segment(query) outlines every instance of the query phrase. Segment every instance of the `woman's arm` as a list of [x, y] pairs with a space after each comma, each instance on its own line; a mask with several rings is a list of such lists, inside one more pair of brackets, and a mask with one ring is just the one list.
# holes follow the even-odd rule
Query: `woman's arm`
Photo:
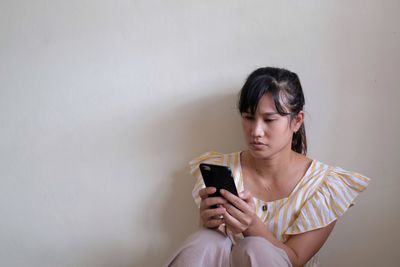
[[269, 241], [274, 245], [284, 250], [287, 254], [291, 262], [294, 267], [298, 266], [302, 266], [308, 262], [319, 250], [326, 241], [333, 229], [337, 221], [335, 221], [325, 227], [304, 233], [299, 234], [295, 235], [291, 235], [288, 240], [284, 243], [275, 238], [275, 236], [269, 231], [257, 216], [256, 222], [243, 232], [243, 236], [259, 236], [263, 237]]
[[329, 236], [335, 225], [336, 221], [333, 222], [327, 226], [319, 229], [300, 234], [290, 236], [288, 240], [284, 243], [277, 239], [275, 237], [265, 226], [255, 213], [254, 206], [251, 194], [245, 191], [240, 193], [239, 198], [227, 191], [221, 190], [222, 195], [230, 202], [223, 205], [226, 209], [224, 216], [224, 220], [227, 226], [235, 233], [243, 233], [244, 236], [259, 236], [264, 238], [271, 242], [274, 245], [284, 250], [287, 254], [293, 266], [302, 266], [307, 263], [312, 256], [315, 255], [325, 242]]

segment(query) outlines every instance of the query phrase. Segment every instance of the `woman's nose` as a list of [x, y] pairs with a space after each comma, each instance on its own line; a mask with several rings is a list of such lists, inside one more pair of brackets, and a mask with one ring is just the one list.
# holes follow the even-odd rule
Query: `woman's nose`
[[260, 122], [255, 122], [252, 128], [252, 136], [255, 137], [262, 137], [264, 134], [264, 130]]

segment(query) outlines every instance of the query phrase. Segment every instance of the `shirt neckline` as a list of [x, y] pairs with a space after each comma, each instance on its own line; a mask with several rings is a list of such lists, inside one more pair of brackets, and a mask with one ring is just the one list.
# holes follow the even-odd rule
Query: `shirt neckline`
[[[287, 200], [288, 199], [294, 194], [303, 182], [304, 181], [306, 177], [308, 177], [312, 169], [316, 162], [316, 161], [317, 160], [313, 159], [312, 160], [306, 171], [302, 177], [297, 183], [293, 190], [291, 191], [287, 197], [282, 198], [270, 201], [265, 201], [261, 199], [254, 197], [252, 198], [255, 200], [259, 201], [259, 202], [268, 204]], [[239, 151], [238, 154], [238, 158], [239, 178], [239, 183], [241, 190], [245, 190], [242, 170], [241, 159], [241, 153], [245, 151]]]

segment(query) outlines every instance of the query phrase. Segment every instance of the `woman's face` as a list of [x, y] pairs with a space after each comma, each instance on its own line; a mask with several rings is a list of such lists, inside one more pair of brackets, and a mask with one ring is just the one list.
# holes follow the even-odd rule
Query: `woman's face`
[[291, 149], [291, 145], [293, 133], [299, 129], [303, 121], [304, 113], [300, 112], [290, 123], [290, 116], [283, 116], [278, 113], [271, 95], [268, 93], [261, 98], [254, 115], [247, 113], [242, 113], [242, 123], [243, 129], [250, 153], [254, 158], [269, 158], [282, 151], [286, 151], [286, 149]]

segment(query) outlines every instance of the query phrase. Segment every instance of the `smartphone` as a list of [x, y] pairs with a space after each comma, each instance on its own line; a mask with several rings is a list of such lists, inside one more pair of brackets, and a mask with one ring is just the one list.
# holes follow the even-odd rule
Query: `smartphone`
[[209, 196], [210, 197], [222, 196], [219, 190], [224, 189], [228, 191], [237, 196], [238, 194], [232, 173], [229, 167], [225, 166], [217, 165], [203, 163], [199, 165], [202, 176], [206, 187], [214, 187], [218, 190], [216, 192]]

